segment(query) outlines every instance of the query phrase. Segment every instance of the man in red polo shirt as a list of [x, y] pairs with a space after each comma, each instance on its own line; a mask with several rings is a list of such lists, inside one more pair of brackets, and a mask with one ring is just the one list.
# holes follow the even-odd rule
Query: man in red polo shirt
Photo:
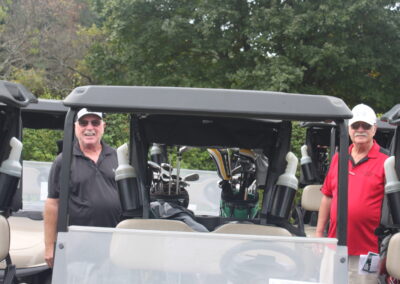
[[[349, 283], [377, 283], [376, 273], [359, 270], [359, 263], [371, 264], [370, 258], [366, 263], [366, 258], [360, 258], [360, 255], [368, 255], [369, 252], [378, 253], [378, 240], [374, 233], [380, 222], [382, 202], [384, 195], [385, 174], [383, 165], [388, 155], [387, 151], [379, 146], [373, 138], [376, 132], [376, 114], [368, 105], [360, 104], [352, 108], [353, 118], [349, 120], [349, 133], [352, 143], [349, 147], [348, 182], [348, 219], [347, 242], [349, 258]], [[323, 196], [320, 207], [316, 233], [316, 237], [323, 237], [326, 224], [330, 219], [328, 237], [336, 238], [337, 213], [338, 163], [338, 157], [336, 153], [331, 162], [330, 168], [321, 189]]]

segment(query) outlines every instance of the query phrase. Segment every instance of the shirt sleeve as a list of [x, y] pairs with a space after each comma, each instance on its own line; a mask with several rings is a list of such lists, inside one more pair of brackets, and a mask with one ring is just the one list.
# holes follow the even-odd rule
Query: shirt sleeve
[[61, 153], [54, 161], [50, 170], [48, 181], [48, 198], [59, 198], [60, 188], [60, 182], [61, 162]]
[[332, 159], [328, 172], [326, 176], [323, 184], [321, 188], [321, 192], [325, 195], [329, 197], [332, 197], [334, 188], [333, 190], [332, 182], [335, 176], [336, 174], [337, 176], [337, 166], [338, 154], [336, 153]]

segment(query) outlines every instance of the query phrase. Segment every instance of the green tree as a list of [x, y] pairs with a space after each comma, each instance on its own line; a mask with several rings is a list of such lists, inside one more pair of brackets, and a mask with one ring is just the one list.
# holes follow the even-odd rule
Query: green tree
[[299, 160], [299, 164], [300, 163], [301, 153], [301, 147], [305, 144], [306, 134], [306, 130], [304, 127], [300, 127], [299, 123], [298, 122], [294, 122], [293, 124], [291, 140], [291, 150], [296, 156]]
[[92, 39], [91, 34], [80, 32], [88, 26], [96, 19], [90, 16], [87, 0], [75, 0], [71, 1], [61, 0], [0, 0], [0, 78], [6, 80], [13, 80], [22, 83], [38, 97], [50, 92], [54, 98], [62, 98], [72, 90], [77, 85], [90, 83], [91, 79], [86, 73], [84, 66], [81, 62]]
[[104, 120], [106, 124], [106, 128], [105, 132], [103, 136], [104, 141], [113, 147], [117, 148], [125, 143], [129, 142], [129, 120], [128, 115], [124, 114], [106, 114], [106, 115]]
[[351, 106], [362, 101], [369, 104], [379, 111], [385, 111], [398, 101], [396, 89], [400, 72], [400, 19], [399, 8], [395, 1], [344, 0], [334, 1], [271, 1], [255, 0], [251, 1], [233, 0], [210, 1], [168, 0], [140, 1], [136, 0], [91, 0], [100, 17], [99, 22], [105, 39], [94, 43], [86, 59], [86, 63], [95, 82], [106, 84], [183, 86], [271, 90], [340, 96]]
[[52, 162], [55, 158], [58, 152], [57, 141], [63, 139], [63, 132], [59, 130], [41, 129], [23, 129], [23, 151], [22, 155], [24, 160], [43, 161], [47, 161]]

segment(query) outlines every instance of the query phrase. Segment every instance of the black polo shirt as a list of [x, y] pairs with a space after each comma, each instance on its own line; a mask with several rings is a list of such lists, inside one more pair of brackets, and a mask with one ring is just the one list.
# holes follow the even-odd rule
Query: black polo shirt
[[[99, 226], [104, 227], [115, 227], [120, 220], [122, 211], [115, 178], [115, 170], [118, 165], [116, 151], [102, 141], [102, 151], [96, 164], [90, 159], [86, 157], [80, 149], [78, 143], [75, 143], [73, 150], [72, 165], [71, 163], [69, 188], [70, 192], [69, 209], [69, 225]], [[49, 177], [48, 194], [48, 198], [59, 198], [60, 188], [60, 180], [62, 153], [57, 156], [52, 166]]]

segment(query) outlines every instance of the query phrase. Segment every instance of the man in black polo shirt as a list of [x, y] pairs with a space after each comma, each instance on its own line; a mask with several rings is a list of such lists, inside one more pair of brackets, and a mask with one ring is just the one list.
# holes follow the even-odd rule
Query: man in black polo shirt
[[[115, 227], [119, 221], [122, 213], [114, 172], [118, 165], [116, 151], [101, 140], [105, 128], [105, 124], [102, 113], [96, 112], [90, 112], [85, 109], [81, 109], [77, 115], [77, 119], [75, 123], [75, 134], [77, 141], [74, 146], [71, 169], [69, 210], [69, 225], [76, 225], [109, 227]], [[60, 187], [60, 173], [61, 169], [62, 153], [54, 160], [49, 176], [48, 197], [45, 204], [44, 216], [45, 244], [45, 259], [49, 266], [53, 266], [54, 245], [56, 237], [56, 233]]]

